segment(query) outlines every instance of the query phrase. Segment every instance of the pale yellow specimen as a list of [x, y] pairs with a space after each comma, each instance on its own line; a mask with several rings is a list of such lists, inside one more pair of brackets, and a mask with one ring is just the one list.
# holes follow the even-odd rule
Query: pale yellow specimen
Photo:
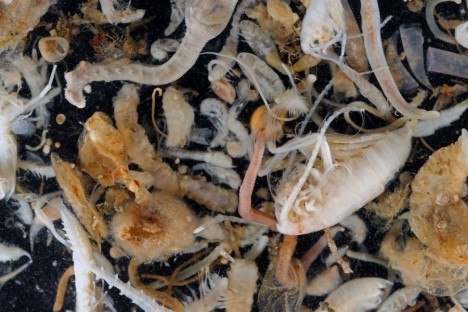
[[468, 174], [468, 133], [465, 129], [457, 142], [447, 147], [441, 148], [432, 155], [418, 173], [412, 184], [412, 194], [410, 198], [411, 207], [409, 220], [412, 230], [421, 241], [430, 248], [436, 250], [442, 257], [453, 260], [461, 264], [468, 264], [468, 207], [464, 198], [467, 194], [467, 186], [466, 181]]

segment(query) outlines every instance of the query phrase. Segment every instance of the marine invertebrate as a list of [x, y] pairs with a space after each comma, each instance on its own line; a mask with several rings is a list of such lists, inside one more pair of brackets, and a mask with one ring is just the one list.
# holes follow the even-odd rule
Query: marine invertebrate
[[466, 194], [466, 181], [468, 174], [468, 132], [464, 128], [458, 141], [450, 146], [442, 148], [435, 152], [418, 172], [411, 185], [412, 191], [410, 198], [410, 208], [409, 220], [412, 230], [421, 242], [430, 248], [437, 251], [438, 255], [461, 264], [468, 264], [468, 229], [465, 225], [468, 223], [467, 204], [463, 198]]
[[79, 108], [85, 107], [86, 101], [82, 92], [85, 86], [94, 81], [104, 81], [125, 80], [143, 84], [160, 85], [166, 84], [176, 80], [185, 74], [195, 63], [199, 54], [207, 42], [220, 34], [226, 26], [231, 16], [237, 1], [231, 0], [224, 0], [220, 1], [212, 0], [207, 1], [199, 0], [192, 0], [187, 3], [185, 19], [187, 30], [186, 34], [175, 54], [165, 64], [158, 66], [152, 66], [135, 63], [125, 64], [121, 62], [102, 64], [92, 64], [82, 61], [75, 70], [66, 74], [67, 87], [65, 91], [65, 95], [68, 101]]

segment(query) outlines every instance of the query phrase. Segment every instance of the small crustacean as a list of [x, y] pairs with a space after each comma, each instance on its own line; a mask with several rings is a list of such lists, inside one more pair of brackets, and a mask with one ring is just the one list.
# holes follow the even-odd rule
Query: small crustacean
[[228, 23], [237, 2], [233, 0], [224, 0], [220, 1], [216, 0], [192, 0], [187, 3], [185, 18], [187, 28], [187, 32], [176, 53], [165, 64], [158, 66], [153, 66], [135, 63], [123, 63], [119, 60], [117, 63], [93, 64], [83, 61], [79, 64], [75, 70], [66, 74], [67, 87], [65, 91], [65, 96], [70, 103], [80, 108], [85, 107], [86, 101], [83, 94], [83, 90], [85, 86], [94, 81], [102, 81], [127, 80], [143, 84], [160, 85], [167, 84], [176, 80], [185, 74], [195, 63], [199, 54], [207, 42], [220, 34], [224, 29]]
[[163, 101], [163, 108], [167, 124], [167, 137], [165, 143], [167, 147], [182, 147], [186, 145], [194, 122], [194, 111], [192, 106], [185, 100], [183, 92], [171, 87], [169, 87], [164, 93], [162, 101]]
[[441, 256], [461, 264], [468, 264], [468, 225], [467, 202], [463, 199], [467, 193], [466, 180], [468, 176], [468, 133], [464, 128], [459, 140], [450, 146], [442, 148], [432, 154], [423, 167], [419, 170], [412, 183], [412, 193], [410, 199], [410, 207], [409, 220], [412, 230], [421, 242], [431, 249], [435, 250]]
[[[295, 167], [284, 176], [277, 189], [275, 204], [275, 212], [278, 222], [277, 227], [280, 232], [291, 235], [299, 235], [317, 231], [336, 224], [379, 195], [385, 190], [385, 186], [404, 164], [411, 150], [411, 137], [429, 136], [438, 128], [446, 126], [459, 117], [467, 107], [468, 103], [465, 101], [450, 109], [441, 112], [441, 117], [433, 122], [421, 121], [413, 131], [408, 123], [400, 129], [388, 132], [352, 136], [336, 135], [323, 136], [326, 128], [338, 114], [354, 109], [352, 105], [337, 111], [326, 121], [320, 132], [300, 139], [293, 140], [274, 151], [280, 154], [297, 148], [303, 149], [309, 139], [309, 148], [313, 147], [313, 151], [306, 152], [308, 159], [306, 165], [296, 161]], [[320, 151], [320, 165], [317, 164]]]
[[314, 0], [307, 8], [307, 10], [303, 20], [303, 26], [301, 32], [301, 47], [303, 52], [307, 54], [323, 52], [322, 53], [326, 54], [326, 50], [335, 43], [342, 41], [342, 53], [344, 53], [346, 41], [346, 31], [345, 12], [340, 0]]
[[368, 277], [366, 278], [360, 278], [351, 280], [341, 285], [329, 295], [321, 305], [317, 312], [333, 311], [338, 312], [352, 311], [359, 312], [363, 312], [374, 309], [379, 306], [388, 295], [394, 283], [384, 279], [372, 277]]

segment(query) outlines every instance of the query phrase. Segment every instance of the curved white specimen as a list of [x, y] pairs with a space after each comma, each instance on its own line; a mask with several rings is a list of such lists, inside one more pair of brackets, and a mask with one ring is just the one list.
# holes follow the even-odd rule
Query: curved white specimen
[[65, 73], [65, 78], [67, 82], [67, 87], [65, 91], [65, 97], [70, 103], [80, 108], [86, 107], [86, 101], [83, 92], [85, 86], [94, 81], [106, 81], [125, 80], [143, 84], [158, 85], [162, 85], [170, 83], [178, 79], [186, 73], [195, 63], [201, 51], [207, 42], [220, 34], [226, 26], [231, 16], [237, 1], [233, 0], [191, 0], [187, 4], [185, 19], [187, 31], [177, 52], [165, 63], [159, 66], [153, 66], [137, 63], [130, 63], [124, 64], [120, 61], [103, 64], [93, 64], [83, 61], [71, 72]]
[[[406, 127], [395, 131], [381, 134], [380, 139], [369, 141], [367, 146], [358, 145], [356, 153], [337, 165], [333, 165], [323, 175], [314, 171], [301, 190], [290, 207], [286, 207], [286, 201], [299, 177], [304, 171], [299, 168], [295, 172], [296, 178], [292, 177], [282, 187], [278, 193], [275, 211], [278, 222], [278, 230], [284, 234], [293, 235], [299, 235], [314, 232], [334, 225], [348, 216], [382, 193], [385, 189], [386, 183], [392, 179], [405, 162], [411, 149], [411, 131]], [[371, 137], [361, 136], [362, 141], [370, 140]], [[315, 174], [317, 181], [313, 178]]]
[[14, 123], [24, 121], [32, 111], [40, 106], [45, 104], [51, 100], [51, 96], [57, 95], [51, 87], [57, 66], [54, 66], [48, 83], [38, 95], [26, 102], [18, 98], [15, 93], [9, 93], [1, 87], [0, 88], [0, 175], [0, 199], [9, 199], [12, 195], [15, 189], [16, 177], [16, 171], [18, 158], [17, 151], [17, 142], [13, 133]]
[[416, 119], [432, 119], [438, 117], [439, 113], [435, 111], [427, 111], [414, 107], [407, 103], [400, 93], [388, 67], [383, 50], [382, 41], [380, 31], [380, 14], [377, 0], [361, 0], [361, 7], [362, 29], [364, 36], [365, 49], [370, 65], [379, 84], [388, 100], [396, 110], [405, 116]]
[[322, 307], [316, 310], [316, 312], [323, 312], [331, 310], [335, 312], [345, 312], [349, 311], [358, 312], [363, 312], [374, 309], [380, 305], [383, 299], [387, 297], [393, 285], [394, 284], [387, 280], [379, 278], [368, 277], [366, 278], [360, 278], [349, 281], [340, 286], [327, 297], [324, 302]]
[[166, 118], [167, 126], [167, 136], [165, 144], [169, 147], [184, 147], [188, 142], [191, 130], [194, 123], [194, 108], [185, 100], [183, 92], [180, 91], [170, 86], [164, 93], [162, 101], [163, 105], [164, 114]]
[[150, 53], [153, 58], [159, 61], [161, 61], [167, 58], [169, 53], [176, 52], [180, 45], [180, 43], [178, 40], [174, 39], [159, 39], [154, 42], [153, 43], [150, 48]]
[[412, 306], [416, 304], [416, 300], [420, 293], [421, 289], [417, 287], [411, 286], [406, 287], [396, 291], [387, 298], [382, 304], [376, 312], [399, 312], [404, 310], [408, 305]]
[[166, 28], [164, 32], [165, 37], [166, 36], [170, 36], [180, 25], [183, 22], [184, 18], [184, 14], [186, 2], [186, 0], [171, 0], [171, 15], [170, 20], [171, 20], [169, 24]]
[[255, 55], [250, 53], [243, 52], [238, 54], [239, 63], [242, 70], [245, 75], [249, 80], [258, 90], [262, 94], [263, 94], [268, 102], [272, 102], [278, 96], [286, 90], [284, 85], [277, 73], [262, 60]]

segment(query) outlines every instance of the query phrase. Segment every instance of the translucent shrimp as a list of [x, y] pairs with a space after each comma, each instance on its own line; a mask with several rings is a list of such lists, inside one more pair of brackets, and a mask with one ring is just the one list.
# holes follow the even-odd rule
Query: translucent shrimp
[[[335, 224], [339, 222], [383, 192], [386, 185], [404, 164], [411, 150], [411, 137], [431, 135], [435, 129], [446, 126], [459, 117], [467, 107], [467, 102], [465, 101], [456, 106], [441, 112], [441, 117], [433, 121], [420, 121], [414, 131], [408, 123], [402, 128], [389, 132], [371, 134], [348, 137], [341, 135], [328, 135], [323, 137], [326, 126], [339, 114], [340, 110], [330, 117], [326, 122], [320, 133], [312, 134], [305, 138], [294, 140], [275, 150], [275, 153], [282, 154], [298, 148], [303, 149], [309, 140], [309, 150], [306, 154], [308, 159], [306, 164], [296, 162], [295, 167], [284, 176], [278, 185], [275, 203], [275, 212], [278, 222], [277, 227], [280, 232], [291, 235], [299, 235], [317, 231]], [[341, 112], [354, 109], [352, 105], [342, 109]], [[319, 153], [321, 165], [316, 164]], [[337, 211], [334, 207], [341, 207]]]
[[175, 81], [185, 74], [195, 63], [199, 54], [207, 42], [220, 34], [227, 25], [234, 9], [237, 1], [231, 0], [224, 0], [220, 1], [214, 0], [193, 0], [188, 2], [186, 10], [185, 20], [187, 28], [187, 32], [176, 53], [167, 62], [160, 66], [153, 66], [135, 63], [123, 63], [119, 60], [117, 63], [93, 64], [83, 61], [79, 64], [75, 70], [66, 74], [67, 87], [65, 91], [65, 96], [68, 101], [77, 107], [82, 108], [86, 106], [86, 102], [83, 92], [84, 87], [88, 84], [94, 81], [102, 81], [127, 80], [143, 84], [162, 85]]

